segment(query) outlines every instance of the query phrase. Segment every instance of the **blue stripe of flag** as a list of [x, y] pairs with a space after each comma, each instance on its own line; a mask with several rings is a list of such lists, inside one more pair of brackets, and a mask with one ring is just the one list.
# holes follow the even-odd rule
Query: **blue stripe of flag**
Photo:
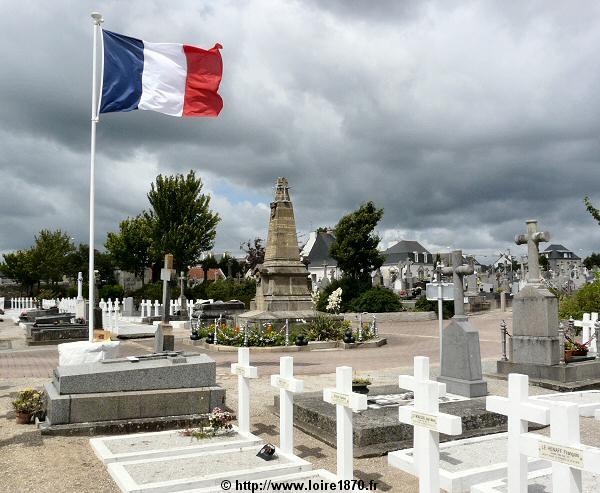
[[131, 111], [137, 109], [142, 93], [142, 75], [144, 63], [143, 44], [142, 40], [103, 30], [104, 56], [104, 70], [102, 95], [100, 113]]

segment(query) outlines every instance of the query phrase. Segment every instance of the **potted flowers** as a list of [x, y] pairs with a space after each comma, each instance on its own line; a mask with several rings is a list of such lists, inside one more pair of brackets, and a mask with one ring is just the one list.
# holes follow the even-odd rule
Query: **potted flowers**
[[364, 377], [354, 376], [352, 380], [352, 391], [358, 393], [364, 394], [368, 394], [369, 390], [368, 387], [372, 382], [368, 377]]
[[17, 424], [26, 424], [30, 423], [34, 415], [43, 411], [44, 404], [42, 392], [29, 388], [19, 392], [16, 399], [11, 403], [16, 412], [16, 420]]

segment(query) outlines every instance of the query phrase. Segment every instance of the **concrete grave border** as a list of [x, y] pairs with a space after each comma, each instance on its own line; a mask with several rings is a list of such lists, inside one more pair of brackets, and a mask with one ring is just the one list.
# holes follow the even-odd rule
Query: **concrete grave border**
[[249, 433], [244, 433], [240, 432], [236, 425], [232, 429], [239, 435], [239, 439], [222, 442], [218, 442], [202, 443], [202, 440], [198, 440], [196, 444], [184, 447], [177, 447], [165, 449], [156, 449], [143, 451], [120, 453], [114, 453], [107, 447], [106, 442], [121, 440], [125, 440], [129, 437], [146, 437], [157, 436], [180, 433], [183, 430], [169, 430], [157, 432], [141, 433], [95, 438], [90, 439], [90, 444], [96, 455], [104, 464], [156, 458], [162, 458], [174, 456], [180, 456], [202, 452], [240, 448], [252, 446], [256, 446], [262, 443], [262, 439]]
[[[508, 487], [507, 479], [506, 477], [494, 480], [480, 483], [472, 486], [471, 493], [503, 493], [499, 488], [504, 488], [506, 491]], [[529, 480], [548, 475], [551, 476], [552, 474], [552, 467], [543, 469], [528, 473], [527, 478]]]
[[[126, 470], [126, 466], [131, 464], [150, 463], [154, 462], [159, 463], [163, 461], [164, 457], [142, 460], [110, 463], [107, 467], [109, 473], [119, 488], [125, 493], [150, 493], [177, 492], [217, 486], [225, 479], [233, 482], [237, 479], [246, 481], [256, 479], [270, 478], [280, 475], [310, 471], [312, 467], [311, 463], [294, 455], [283, 453], [276, 447], [276, 454], [288, 461], [286, 464], [276, 465], [266, 462], [264, 467], [219, 473], [208, 474], [189, 477], [182, 479], [143, 484], [136, 483]], [[174, 461], [178, 459], [189, 459], [195, 456], [208, 456], [233, 453], [233, 448], [201, 453], [172, 456], [167, 459]], [[234, 450], [240, 452], [258, 452], [258, 447], [241, 447]]]
[[[500, 479], [506, 476], [507, 472], [507, 462], [499, 462], [492, 465], [474, 467], [456, 472], [448, 471], [440, 467], [440, 487], [450, 493], [468, 492], [472, 486], [480, 483], [492, 481]], [[388, 463], [393, 466], [401, 470], [410, 474], [416, 475], [416, 470], [414, 462], [414, 448], [409, 448], [388, 453]], [[450, 447], [496, 439], [502, 436], [508, 437], [508, 432], [499, 433], [451, 441], [440, 444], [440, 452]], [[548, 463], [542, 460], [529, 459], [529, 468], [535, 470], [541, 467], [547, 468]]]

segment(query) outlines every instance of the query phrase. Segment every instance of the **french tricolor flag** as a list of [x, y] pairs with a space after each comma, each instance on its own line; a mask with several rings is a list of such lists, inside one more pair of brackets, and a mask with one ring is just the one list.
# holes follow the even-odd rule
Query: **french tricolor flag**
[[108, 31], [103, 30], [103, 41], [104, 61], [100, 113], [129, 111], [138, 109], [155, 111], [174, 116], [217, 116], [224, 105], [218, 91], [222, 75], [222, 59], [219, 51], [222, 47], [218, 44], [208, 50], [186, 45], [171, 43], [152, 43]]

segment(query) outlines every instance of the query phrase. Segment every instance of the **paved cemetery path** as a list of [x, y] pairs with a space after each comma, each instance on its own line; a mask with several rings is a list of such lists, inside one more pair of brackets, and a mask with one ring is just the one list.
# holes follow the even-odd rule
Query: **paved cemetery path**
[[[379, 333], [388, 339], [388, 344], [379, 348], [348, 350], [323, 350], [292, 353], [274, 352], [265, 353], [253, 352], [251, 357], [253, 364], [260, 367], [262, 372], [276, 373], [280, 355], [294, 355], [295, 371], [299, 374], [319, 374], [334, 373], [337, 366], [348, 365], [359, 371], [375, 370], [410, 366], [415, 355], [429, 356], [432, 364], [439, 363], [439, 350], [438, 321], [384, 322], [379, 324]], [[15, 326], [9, 321], [0, 322], [0, 378], [41, 377], [49, 377], [59, 361], [56, 346], [26, 347], [24, 343], [24, 329]], [[481, 357], [497, 359], [500, 355], [500, 333], [499, 328], [501, 320], [506, 319], [510, 332], [512, 328], [512, 313], [497, 310], [471, 316], [471, 323], [480, 330]], [[120, 349], [121, 356], [144, 354], [152, 351], [153, 339], [139, 339], [121, 342]], [[237, 360], [237, 354], [233, 352], [206, 351], [210, 356], [216, 360], [219, 374], [228, 374], [230, 364]], [[186, 332], [179, 332], [176, 349], [191, 352], [205, 351], [189, 344]]]

